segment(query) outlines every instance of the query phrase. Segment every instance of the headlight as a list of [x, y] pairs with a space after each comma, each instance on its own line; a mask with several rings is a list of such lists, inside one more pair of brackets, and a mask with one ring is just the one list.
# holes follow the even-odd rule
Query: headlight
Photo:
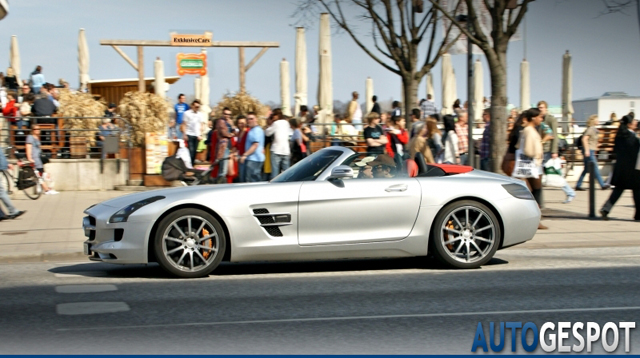
[[518, 184], [502, 184], [503, 188], [510, 194], [515, 197], [521, 199], [530, 200], [534, 200], [534, 198], [532, 194], [526, 186]]
[[164, 196], [153, 196], [155, 197], [148, 198], [127, 206], [123, 208], [118, 211], [109, 219], [109, 223], [113, 223], [126, 222], [131, 214], [137, 210], [144, 206], [165, 198]]

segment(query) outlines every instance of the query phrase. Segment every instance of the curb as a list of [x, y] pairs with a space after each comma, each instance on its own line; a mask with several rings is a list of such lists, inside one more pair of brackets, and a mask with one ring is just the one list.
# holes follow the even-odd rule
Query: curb
[[32, 263], [37, 262], [72, 261], [85, 261], [89, 262], [88, 257], [82, 252], [44, 252], [46, 253], [34, 254], [26, 254], [8, 255], [4, 255], [0, 256], [0, 264], [9, 263]]

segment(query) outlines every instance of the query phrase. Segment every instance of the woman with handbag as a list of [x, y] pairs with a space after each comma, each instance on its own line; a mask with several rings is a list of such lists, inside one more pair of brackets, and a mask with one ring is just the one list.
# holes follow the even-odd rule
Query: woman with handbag
[[[42, 178], [44, 171], [44, 164], [48, 163], [49, 159], [42, 155], [40, 137], [40, 127], [37, 125], [32, 125], [31, 130], [31, 134], [27, 136], [26, 143], [26, 151], [27, 161], [33, 162], [36, 169], [39, 173], [39, 177]], [[58, 194], [58, 192], [48, 187], [48, 186], [44, 180], [41, 180], [42, 187], [46, 195], [53, 195]]]
[[615, 204], [625, 190], [632, 189], [636, 211], [634, 217], [635, 221], [640, 221], [640, 211], [637, 209], [640, 204], [640, 170], [638, 170], [638, 153], [640, 149], [640, 142], [635, 133], [637, 126], [637, 122], [634, 118], [633, 112], [622, 117], [620, 121], [621, 123], [615, 138], [614, 151], [617, 159], [613, 172], [611, 183], [614, 188], [609, 198], [600, 211], [604, 220], [608, 220], [608, 215]]
[[[523, 120], [523, 129], [521, 133], [516, 153], [515, 152], [516, 160], [513, 176], [525, 180], [537, 203], [541, 205], [542, 180], [541, 182], [543, 151], [541, 137], [536, 127], [542, 123], [543, 117], [537, 108], [532, 108], [525, 112]], [[524, 162], [528, 162], [532, 165], [529, 166], [530, 172], [521, 173], [520, 169], [524, 167]], [[540, 223], [538, 229], [546, 229], [548, 228]]]

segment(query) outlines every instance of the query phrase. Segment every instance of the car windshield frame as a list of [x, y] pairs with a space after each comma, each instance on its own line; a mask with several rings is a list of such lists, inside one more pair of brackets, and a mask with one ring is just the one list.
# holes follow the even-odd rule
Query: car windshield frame
[[341, 150], [323, 149], [301, 160], [271, 180], [272, 183], [295, 182], [314, 181], [329, 167], [345, 154]]

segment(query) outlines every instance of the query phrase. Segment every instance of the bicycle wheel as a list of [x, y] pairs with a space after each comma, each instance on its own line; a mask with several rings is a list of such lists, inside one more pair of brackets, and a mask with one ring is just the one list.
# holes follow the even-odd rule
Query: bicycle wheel
[[7, 172], [3, 170], [1, 175], [0, 176], [0, 183], [7, 193], [7, 194], [11, 194], [12, 193], [11, 188], [12, 190], [11, 182], [11, 178]]
[[24, 189], [23, 190], [26, 196], [33, 200], [37, 200], [42, 194], [42, 187], [39, 176], [35, 172], [33, 168], [29, 167], [24, 167], [22, 170], [24, 171], [23, 178], [25, 182], [35, 182], [35, 185], [33, 185]]

